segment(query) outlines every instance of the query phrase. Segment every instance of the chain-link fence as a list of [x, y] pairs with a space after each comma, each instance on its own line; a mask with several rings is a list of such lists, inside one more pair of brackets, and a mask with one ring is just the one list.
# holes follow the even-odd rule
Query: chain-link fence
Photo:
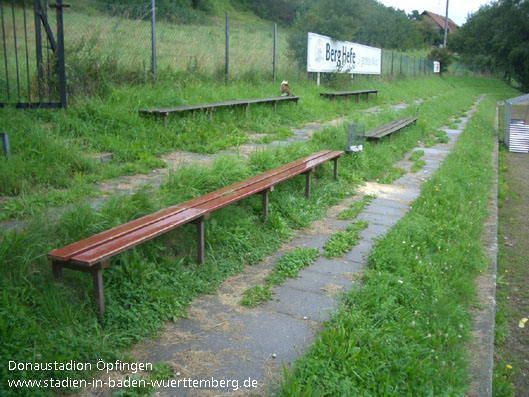
[[[279, 80], [300, 78], [307, 75], [303, 70], [304, 60], [298, 60], [288, 46], [289, 32], [268, 22], [241, 19], [240, 13], [236, 18], [212, 17], [166, 4], [159, 10], [153, 0], [132, 0], [127, 4], [108, 3], [103, 0], [69, 0], [64, 15], [66, 62], [69, 88], [71, 92], [96, 93], [105, 88], [108, 82], [123, 83], [148, 82], [165, 73], [182, 73], [188, 78], [210, 77], [221, 80], [270, 81], [276, 76]], [[382, 78], [401, 78], [433, 74], [433, 63], [423, 57], [382, 50]], [[487, 70], [469, 68], [461, 64], [455, 64], [448, 71], [455, 74], [488, 74]], [[33, 0], [15, 1], [15, 12], [23, 20], [22, 4], [32, 4]], [[20, 22], [15, 29], [27, 28], [29, 38], [34, 35], [33, 24], [27, 22], [26, 27]], [[41, 0], [44, 9], [50, 10], [50, 0]], [[9, 41], [14, 38], [3, 35], [10, 49]], [[12, 54], [7, 53], [3, 55], [7, 60]], [[228, 52], [225, 46], [229, 36]], [[45, 47], [47, 57], [49, 52], [49, 46]], [[229, 58], [229, 76], [226, 66]], [[6, 27], [10, 23], [5, 17]], [[33, 54], [29, 53], [30, 62]], [[16, 75], [11, 71], [10, 76]]]

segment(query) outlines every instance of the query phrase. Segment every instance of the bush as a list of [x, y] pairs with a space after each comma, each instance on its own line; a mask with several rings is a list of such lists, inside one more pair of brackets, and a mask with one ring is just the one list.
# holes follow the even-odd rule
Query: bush
[[449, 50], [450, 49], [444, 48], [434, 48], [430, 53], [427, 58], [430, 60], [440, 61], [440, 71], [441, 75], [448, 70], [449, 65], [454, 61], [454, 53]]

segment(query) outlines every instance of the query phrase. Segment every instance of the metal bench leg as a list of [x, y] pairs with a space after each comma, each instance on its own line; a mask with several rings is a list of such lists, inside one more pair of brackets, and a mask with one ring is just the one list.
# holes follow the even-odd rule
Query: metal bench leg
[[333, 160], [334, 162], [334, 180], [337, 180], [338, 178], [338, 158], [337, 158]]
[[247, 117], [248, 113], [249, 104], [246, 104], [245, 109], [245, 114]]
[[273, 103], [274, 109], [274, 113], [277, 112], [277, 101], [274, 101]]
[[197, 225], [197, 264], [204, 264], [205, 241], [205, 237], [204, 222], [209, 219], [209, 213], [199, 218], [192, 222]]
[[204, 262], [205, 236], [204, 229], [204, 222], [203, 218], [199, 218], [201, 219], [196, 223], [197, 227], [197, 263], [199, 264], [203, 264]]
[[57, 281], [62, 281], [63, 279], [63, 275], [62, 268], [61, 264], [55, 261], [53, 261], [52, 264], [52, 271], [54, 276]]
[[306, 184], [305, 195], [307, 199], [310, 199], [310, 193], [311, 181], [310, 177], [312, 170], [312, 169], [304, 173], [306, 177]]
[[359, 100], [360, 94], [356, 94], [356, 99], [358, 104], [359, 102]]
[[367, 98], [366, 96], [367, 102], [368, 104], [369, 102], [369, 93], [367, 93]]
[[162, 117], [163, 117], [163, 122], [164, 128], [167, 124], [167, 118], [169, 114], [170, 113], [165, 112], [167, 113], [164, 113]]
[[104, 317], [105, 311], [104, 295], [103, 282], [102, 273], [102, 269], [96, 269], [92, 271], [93, 279], [94, 293], [96, 305], [99, 313], [100, 321]]
[[259, 193], [262, 195], [263, 220], [264, 222], [267, 218], [268, 214], [268, 206], [269, 202], [268, 197], [268, 193], [273, 191], [273, 186]]

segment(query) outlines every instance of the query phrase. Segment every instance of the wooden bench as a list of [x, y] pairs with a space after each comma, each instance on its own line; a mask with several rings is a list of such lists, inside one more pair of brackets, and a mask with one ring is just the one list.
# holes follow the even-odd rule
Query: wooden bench
[[387, 124], [368, 131], [365, 135], [366, 140], [379, 140], [385, 136], [391, 135], [391, 134], [400, 130], [416, 122], [418, 118], [410, 117], [404, 117], [404, 118], [391, 122]]
[[294, 101], [297, 105], [300, 98], [299, 96], [281, 96], [279, 97], [263, 98], [239, 100], [232, 100], [207, 104], [191, 105], [187, 105], [174, 107], [138, 110], [140, 114], [155, 115], [163, 116], [164, 122], [169, 114], [174, 113], [198, 110], [204, 110], [208, 111], [210, 119], [212, 117], [212, 113], [215, 108], [235, 106], [246, 106], [246, 113], [250, 104], [271, 103], [274, 107], [274, 111], [276, 111], [278, 102], [285, 101]]
[[209, 217], [210, 213], [221, 208], [255, 194], [262, 194], [263, 215], [266, 219], [268, 212], [268, 193], [272, 191], [275, 185], [301, 174], [306, 174], [306, 197], [310, 199], [310, 173], [319, 165], [330, 160], [334, 161], [334, 178], [337, 179], [337, 164], [339, 157], [345, 152], [327, 150], [319, 152], [250, 178], [233, 184], [229, 186], [129, 222], [75, 243], [49, 252], [48, 259], [52, 262], [53, 272], [57, 280], [62, 280], [62, 269], [67, 268], [92, 274], [96, 302], [101, 318], [104, 314], [104, 299], [102, 271], [110, 265], [110, 258], [122, 252], [170, 231], [184, 224], [193, 223], [197, 224], [197, 263], [204, 264], [204, 223]]
[[357, 91], [344, 91], [325, 93], [320, 93], [320, 96], [328, 98], [332, 98], [334, 103], [336, 97], [343, 96], [345, 96], [347, 101], [349, 96], [354, 95], [356, 95], [357, 104], [359, 101], [360, 95], [365, 94], [366, 94], [367, 102], [369, 102], [369, 94], [373, 93], [377, 95], [378, 98], [378, 90], [359, 90]]

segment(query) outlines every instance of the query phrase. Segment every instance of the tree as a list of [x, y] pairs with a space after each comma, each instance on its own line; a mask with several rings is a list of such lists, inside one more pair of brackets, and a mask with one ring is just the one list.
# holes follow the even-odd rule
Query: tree
[[519, 82], [524, 90], [529, 90], [529, 23], [529, 0], [501, 0], [485, 6], [481, 7], [479, 11], [472, 15], [453, 37], [450, 43], [451, 47], [458, 51], [465, 62], [498, 70], [503, 70], [505, 78], [509, 80], [513, 78]]
[[440, 73], [441, 75], [448, 70], [449, 65], [453, 62], [454, 58], [454, 54], [447, 48], [434, 48], [427, 57], [429, 60], [436, 61], [440, 61]]
[[289, 44], [300, 64], [304, 64], [306, 58], [307, 32], [312, 32], [326, 35], [338, 40], [352, 41], [371, 46], [405, 50], [423, 46], [423, 40], [413, 21], [408, 18], [404, 11], [385, 6], [373, 0], [304, 0], [301, 9], [294, 25], [295, 32], [290, 35], [288, 40]]

